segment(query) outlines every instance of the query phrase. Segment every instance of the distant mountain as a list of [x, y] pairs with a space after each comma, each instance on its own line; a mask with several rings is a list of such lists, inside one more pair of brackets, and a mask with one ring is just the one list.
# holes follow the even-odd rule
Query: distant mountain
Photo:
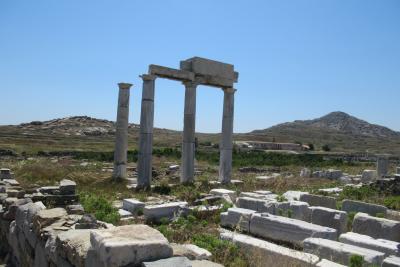
[[284, 123], [262, 130], [256, 130], [248, 134], [259, 140], [282, 142], [293, 142], [312, 143], [320, 146], [327, 144], [331, 146], [334, 151], [353, 151], [364, 152], [367, 150], [377, 152], [400, 153], [400, 133], [383, 126], [372, 124], [343, 112], [332, 112], [320, 118], [309, 120], [297, 120], [293, 122]]

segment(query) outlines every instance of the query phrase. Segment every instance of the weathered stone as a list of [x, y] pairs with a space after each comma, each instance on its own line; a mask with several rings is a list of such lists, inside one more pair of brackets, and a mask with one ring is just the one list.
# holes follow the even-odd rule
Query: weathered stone
[[145, 205], [144, 203], [136, 199], [132, 198], [130, 199], [124, 199], [123, 201], [122, 208], [136, 215], [139, 213], [137, 212], [143, 212]]
[[279, 216], [272, 215], [267, 213], [268, 214], [253, 214], [250, 221], [250, 233], [254, 235], [269, 239], [291, 243], [291, 244], [302, 245], [303, 240], [309, 237], [318, 237], [335, 240], [337, 237], [337, 231], [334, 229], [317, 225], [302, 221]]
[[376, 180], [377, 176], [377, 174], [376, 170], [364, 170], [361, 177], [361, 182], [364, 183], [369, 183], [375, 180]]
[[173, 255], [174, 257], [181, 256], [187, 257], [188, 259], [193, 260], [205, 260], [210, 259], [212, 255], [208, 250], [204, 249], [192, 244], [170, 244], [173, 249]]
[[336, 209], [336, 199], [332, 197], [316, 195], [308, 194], [302, 194], [300, 197], [300, 201], [306, 202], [311, 206], [319, 206], [334, 209]]
[[300, 199], [301, 195], [306, 194], [308, 194], [308, 192], [296, 191], [288, 191], [284, 193], [283, 196], [284, 197], [289, 201], [300, 201]]
[[60, 184], [59, 189], [61, 194], [64, 195], [74, 195], [75, 193], [76, 187], [76, 183], [74, 181], [66, 179], [64, 179], [60, 181]]
[[311, 177], [312, 173], [310, 169], [306, 168], [302, 168], [304, 169], [301, 169], [300, 173], [300, 177], [307, 178]]
[[10, 169], [6, 168], [1, 168], [0, 171], [0, 180], [8, 179], [12, 179], [12, 177]]
[[247, 197], [239, 197], [236, 203], [237, 207], [241, 208], [248, 209], [260, 212], [267, 212], [273, 214], [275, 214], [275, 204], [278, 202], [274, 200], [268, 200], [258, 199]]
[[332, 228], [337, 230], [339, 236], [342, 233], [346, 232], [347, 228], [347, 219], [348, 217], [346, 212], [333, 209], [331, 209], [323, 207], [310, 207], [310, 221], [311, 223], [320, 225]]
[[220, 188], [222, 189], [213, 189], [209, 192], [211, 193], [209, 194], [216, 195], [220, 196], [227, 195], [231, 198], [232, 202], [235, 202], [236, 200], [237, 195], [235, 191], [224, 189]]
[[66, 259], [73, 265], [77, 267], [85, 267], [85, 260], [87, 253], [91, 246], [90, 239], [90, 230], [71, 230], [59, 234], [56, 239], [57, 253], [62, 257]]
[[400, 222], [383, 218], [379, 218], [371, 216], [365, 213], [357, 213], [354, 218], [353, 225], [353, 232], [361, 234], [368, 235], [374, 238], [380, 238], [400, 242]]
[[385, 256], [395, 255], [396, 256], [400, 256], [400, 243], [388, 240], [382, 239], [375, 239], [369, 236], [350, 232], [340, 235], [339, 240], [340, 242], [357, 246], [385, 253]]
[[323, 259], [315, 265], [318, 267], [347, 267], [344, 265], [340, 264], [324, 259]]
[[384, 260], [382, 264], [382, 267], [400, 267], [400, 257], [390, 256], [385, 259]]
[[267, 196], [273, 194], [271, 191], [263, 190], [256, 190], [258, 191], [254, 191], [254, 193], [263, 195]]
[[386, 216], [387, 210], [385, 206], [358, 201], [350, 200], [344, 200], [342, 203], [342, 210], [348, 212], [359, 212], [366, 213], [370, 215], [375, 216], [378, 214], [382, 214], [382, 215]]
[[19, 182], [14, 179], [3, 179], [3, 181], [6, 185], [13, 186], [19, 186], [20, 184]]
[[98, 223], [96, 219], [93, 215], [89, 214], [84, 214], [78, 221], [76, 225], [75, 224], [75, 229], [97, 229], [98, 227]]
[[291, 212], [291, 218], [300, 220], [305, 221], [309, 221], [310, 219], [310, 215], [309, 204], [305, 202], [297, 201], [292, 201], [290, 202], [289, 203], [289, 209]]
[[189, 71], [184, 70], [180, 70], [166, 67], [153, 64], [149, 66], [149, 74], [158, 76], [164, 78], [181, 81], [194, 81], [194, 73]]
[[95, 230], [91, 232], [91, 243], [93, 248], [106, 266], [124, 266], [130, 264], [132, 265], [147, 261], [154, 261], [165, 258], [171, 257], [173, 253], [172, 249], [167, 240], [160, 232], [146, 225], [127, 225], [104, 230]]
[[177, 216], [179, 216], [179, 213], [181, 209], [187, 206], [187, 202], [169, 202], [171, 203], [167, 203], [158, 205], [149, 205], [144, 207], [143, 212], [144, 215], [147, 221], [159, 221], [163, 218], [170, 220], [171, 220]]
[[252, 215], [256, 213], [256, 211], [247, 209], [239, 208], [229, 208], [227, 212], [225, 213], [221, 213], [221, 225], [225, 227], [228, 227], [232, 229], [240, 229], [238, 230], [249, 232], [250, 230], [250, 220]]
[[192, 267], [190, 260], [185, 257], [170, 257], [172, 258], [157, 260], [159, 261], [149, 262], [144, 262], [142, 263], [142, 267]]
[[83, 206], [80, 204], [76, 204], [78, 205], [70, 205], [66, 206], [66, 211], [67, 209], [68, 214], [83, 215], [85, 212]]
[[49, 263], [46, 257], [44, 245], [40, 243], [37, 243], [35, 247], [35, 250], [34, 265], [32, 266], [37, 267], [45, 267], [49, 265]]
[[122, 218], [128, 218], [133, 216], [134, 215], [130, 212], [126, 210], [122, 209], [118, 209], [118, 214], [119, 212], [120, 218], [124, 219]]
[[42, 187], [38, 189], [40, 193], [45, 194], [47, 194], [56, 195], [60, 193], [60, 186], [44, 186], [46, 187]]
[[388, 209], [387, 211], [386, 218], [389, 219], [393, 220], [400, 221], [400, 211], [392, 210]]
[[191, 261], [192, 267], [224, 267], [223, 265], [213, 262], [206, 260], [193, 260]]
[[270, 242], [238, 233], [228, 232], [224, 232], [219, 235], [221, 235], [221, 239], [230, 241], [234, 243], [244, 250], [248, 258], [251, 259], [252, 265], [253, 266], [314, 266], [320, 259], [315, 255], [294, 250], [286, 247], [280, 246]]
[[312, 253], [316, 254], [322, 258], [329, 259], [335, 262], [346, 265], [350, 265], [350, 259], [352, 255], [358, 255], [363, 257], [365, 262], [369, 264], [375, 264], [379, 266], [382, 262], [384, 257], [384, 253], [383, 253], [368, 249], [346, 244], [331, 240], [319, 238], [306, 238], [303, 244], [305, 252]]
[[376, 166], [376, 170], [378, 178], [380, 178], [386, 176], [388, 173], [389, 163], [389, 159], [388, 155], [378, 155], [377, 160]]
[[63, 218], [68, 215], [65, 209], [61, 208], [54, 208], [52, 209], [48, 209], [40, 210], [33, 218], [33, 228], [36, 233], [39, 233], [42, 228], [46, 227]]

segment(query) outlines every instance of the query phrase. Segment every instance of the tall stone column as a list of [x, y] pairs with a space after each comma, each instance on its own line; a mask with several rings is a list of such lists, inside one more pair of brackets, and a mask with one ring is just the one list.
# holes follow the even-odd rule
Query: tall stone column
[[388, 174], [389, 164], [389, 155], [378, 155], [377, 157], [377, 161], [376, 166], [377, 174], [378, 178], [381, 178], [387, 175]]
[[196, 90], [197, 84], [193, 82], [184, 82], [185, 88], [184, 126], [183, 134], [182, 153], [181, 176], [181, 183], [192, 183], [194, 180], [194, 171], [195, 149], [195, 127], [196, 105]]
[[143, 88], [142, 95], [141, 112], [140, 129], [139, 148], [138, 163], [137, 167], [138, 173], [138, 188], [149, 188], [151, 184], [152, 172], [152, 160], [153, 138], [154, 110], [154, 100], [155, 82], [156, 76], [146, 74], [141, 76], [143, 80]]
[[220, 183], [230, 183], [232, 171], [232, 156], [233, 142], [232, 138], [233, 134], [233, 128], [234, 106], [234, 95], [236, 90], [232, 88], [224, 88], [224, 97], [222, 127], [222, 131], [220, 145], [220, 156], [219, 179]]
[[119, 83], [119, 92], [118, 105], [116, 125], [115, 144], [114, 158], [114, 162], [113, 179], [123, 179], [127, 177], [127, 173], [126, 169], [127, 165], [128, 136], [129, 105], [130, 88], [133, 84], [125, 83]]

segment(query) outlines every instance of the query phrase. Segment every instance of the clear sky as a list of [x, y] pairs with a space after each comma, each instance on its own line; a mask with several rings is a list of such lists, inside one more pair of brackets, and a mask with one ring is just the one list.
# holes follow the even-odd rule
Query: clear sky
[[[146, 72], [150, 63], [178, 68], [180, 60], [198, 56], [234, 64], [240, 76], [236, 85], [235, 132], [244, 132], [298, 119], [312, 119], [333, 111], [343, 111], [365, 120], [400, 130], [400, 0], [288, 0], [204, 0], [200, 1], [178, 0], [120, 0], [116, 1], [86, 0], [29, 1], [1, 0], [0, 5], [0, 124], [11, 124], [76, 115], [82, 115], [115, 120], [118, 90], [117, 82], [132, 82], [130, 122], [139, 123], [142, 81], [138, 76]], [[178, 82], [156, 79], [155, 126], [180, 130], [183, 125], [184, 86]], [[221, 127], [223, 93], [218, 88], [198, 87], [197, 130], [204, 132], [219, 132]]]

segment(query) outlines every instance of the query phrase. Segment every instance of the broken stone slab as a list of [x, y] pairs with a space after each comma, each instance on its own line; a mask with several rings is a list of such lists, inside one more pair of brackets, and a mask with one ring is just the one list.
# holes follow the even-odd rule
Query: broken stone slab
[[41, 210], [33, 217], [33, 227], [34, 231], [38, 234], [42, 228], [44, 228], [54, 223], [59, 220], [64, 219], [67, 215], [67, 213], [65, 209], [61, 208], [55, 208], [51, 209], [47, 209]]
[[90, 239], [90, 230], [72, 230], [64, 232], [57, 235], [56, 242], [56, 250], [58, 255], [69, 261], [73, 265], [77, 267], [84, 267], [87, 253], [91, 246]]
[[244, 250], [249, 259], [257, 266], [313, 266], [319, 261], [319, 257], [315, 255], [295, 250], [253, 237], [242, 234], [231, 232], [224, 232], [220, 234], [221, 239], [230, 241], [234, 243]]
[[236, 201], [237, 193], [234, 191], [226, 189], [221, 188], [219, 189], [212, 189], [209, 194], [221, 196], [228, 195], [231, 199], [233, 203]]
[[13, 186], [19, 186], [20, 184], [19, 182], [14, 179], [3, 179], [3, 181], [6, 185]]
[[248, 197], [258, 199], [265, 199], [265, 195], [264, 194], [260, 194], [253, 192], [241, 192], [239, 195], [239, 197]]
[[270, 191], [264, 190], [258, 190], [253, 192], [259, 194], [264, 195], [269, 195], [274, 194]]
[[323, 193], [334, 194], [338, 194], [342, 192], [343, 190], [343, 189], [338, 187], [334, 187], [332, 188], [327, 188], [319, 189], [318, 191]]
[[15, 220], [16, 215], [18, 207], [26, 204], [32, 202], [32, 200], [28, 198], [23, 199], [11, 198], [6, 198], [3, 203], [5, 206], [7, 210], [3, 215], [3, 219], [10, 221]]
[[342, 203], [342, 210], [348, 212], [359, 212], [366, 213], [370, 215], [375, 216], [378, 214], [382, 214], [382, 215], [386, 216], [387, 212], [387, 208], [385, 206], [374, 204], [362, 202], [361, 201], [349, 200], [345, 199]]
[[340, 264], [324, 259], [323, 259], [315, 265], [317, 266], [315, 267], [347, 267], [344, 265]]
[[392, 210], [388, 209], [387, 212], [386, 218], [389, 219], [393, 220], [400, 221], [400, 211]]
[[130, 212], [126, 210], [122, 209], [118, 209], [118, 213], [119, 213], [121, 219], [127, 218], [129, 217], [133, 217], [133, 214]]
[[102, 262], [107, 266], [122, 266], [138, 264], [142, 262], [155, 261], [161, 259], [168, 258], [173, 255], [173, 251], [166, 238], [157, 230], [146, 225], [128, 225], [102, 230], [95, 230], [91, 231], [90, 241], [93, 248], [96, 252]]
[[309, 194], [302, 194], [299, 200], [305, 202], [306, 202], [311, 206], [319, 206], [334, 209], [336, 209], [336, 199], [332, 197], [324, 196]]
[[400, 242], [400, 222], [383, 218], [379, 218], [371, 216], [365, 213], [357, 213], [354, 218], [353, 225], [353, 232], [361, 234], [368, 235], [374, 238], [378, 238], [390, 240]]
[[24, 234], [26, 239], [33, 249], [34, 248], [35, 248], [37, 240], [37, 235], [33, 232], [32, 227], [33, 218], [39, 211], [44, 209], [42, 205], [44, 204], [40, 203], [31, 203], [33, 202], [23, 205], [19, 206], [16, 213], [15, 221], [17, 226]]
[[340, 264], [349, 265], [351, 256], [356, 255], [362, 256], [367, 264], [375, 265], [380, 266], [384, 258], [384, 253], [352, 245], [346, 244], [331, 240], [319, 238], [306, 238], [303, 243], [304, 251], [309, 253], [313, 253], [318, 256], [322, 258], [329, 259]]
[[307, 178], [311, 177], [312, 173], [310, 169], [306, 168], [302, 168], [300, 172], [300, 177]]
[[46, 186], [42, 187], [38, 189], [40, 193], [45, 194], [47, 194], [56, 195], [60, 193], [60, 187], [58, 186]]
[[122, 209], [123, 209], [130, 212], [135, 215], [136, 215], [141, 212], [143, 212], [145, 205], [144, 203], [136, 199], [132, 198], [128, 199], [123, 199], [122, 205]]
[[11, 170], [7, 168], [1, 168], [0, 171], [0, 180], [8, 179], [12, 179]]
[[270, 213], [275, 214], [275, 204], [278, 201], [274, 200], [270, 200], [258, 199], [247, 197], [239, 197], [236, 202], [236, 206], [240, 208], [248, 209], [260, 212], [266, 212]]
[[368, 183], [373, 181], [376, 180], [378, 175], [377, 174], [376, 170], [364, 170], [361, 177], [361, 182], [364, 183]]
[[309, 204], [305, 202], [297, 201], [290, 201], [289, 204], [289, 209], [291, 212], [291, 218], [309, 222], [308, 221], [310, 220], [310, 215]]
[[400, 267], [400, 257], [390, 256], [385, 259], [384, 260], [382, 264], [382, 267]]
[[220, 203], [223, 199], [221, 196], [217, 195], [208, 195], [210, 196], [206, 196], [199, 199], [195, 200], [194, 205], [202, 205], [204, 204], [213, 205], [218, 202]]
[[147, 262], [143, 262], [141, 266], [144, 267], [192, 267], [191, 261], [188, 258], [184, 257], [170, 257], [172, 258], [157, 260], [159, 261]]
[[221, 213], [221, 226], [227, 227], [233, 229], [238, 229], [242, 231], [249, 232], [250, 230], [250, 224], [251, 216], [256, 213], [256, 211], [247, 209], [239, 208], [229, 208], [227, 212], [223, 213]]
[[337, 232], [335, 229], [313, 224], [303, 221], [280, 216], [273, 215], [266, 213], [261, 214], [252, 214], [250, 222], [250, 233], [253, 235], [262, 237], [268, 239], [285, 242], [301, 246], [304, 239], [311, 237], [317, 237], [335, 240], [337, 239]]
[[382, 239], [375, 239], [367, 235], [364, 235], [351, 232], [340, 234], [339, 240], [340, 242], [357, 246], [385, 253], [385, 256], [389, 256], [392, 255], [396, 256], [400, 256], [400, 243], [388, 240]]
[[66, 211], [67, 209], [68, 214], [83, 215], [85, 212], [83, 206], [81, 204], [78, 204], [74, 205], [70, 205], [66, 206]]
[[210, 259], [212, 255], [208, 250], [204, 249], [192, 244], [180, 244], [172, 243], [171, 246], [173, 249], [173, 255], [174, 257], [178, 256], [182, 256], [186, 257], [191, 260], [206, 260]]
[[193, 260], [191, 261], [192, 267], [224, 267], [223, 265], [213, 262], [212, 262], [208, 260]]
[[170, 220], [174, 219], [175, 217], [180, 215], [180, 211], [186, 207], [188, 203], [186, 202], [171, 202], [167, 203], [158, 205], [146, 205], [143, 210], [143, 213], [147, 221], [154, 221], [158, 222], [159, 221], [163, 218]]
[[322, 207], [311, 207], [309, 208], [310, 212], [310, 221], [311, 223], [320, 225], [332, 228], [337, 230], [339, 236], [342, 233], [346, 232], [347, 228], [347, 221], [348, 216], [346, 212], [328, 208]]
[[283, 196], [284, 197], [289, 201], [300, 201], [300, 199], [301, 195], [306, 194], [308, 194], [308, 192], [296, 191], [288, 191], [284, 193]]
[[76, 190], [76, 183], [74, 181], [66, 179], [64, 179], [60, 181], [60, 187], [59, 185], [60, 193], [63, 195], [74, 195]]

